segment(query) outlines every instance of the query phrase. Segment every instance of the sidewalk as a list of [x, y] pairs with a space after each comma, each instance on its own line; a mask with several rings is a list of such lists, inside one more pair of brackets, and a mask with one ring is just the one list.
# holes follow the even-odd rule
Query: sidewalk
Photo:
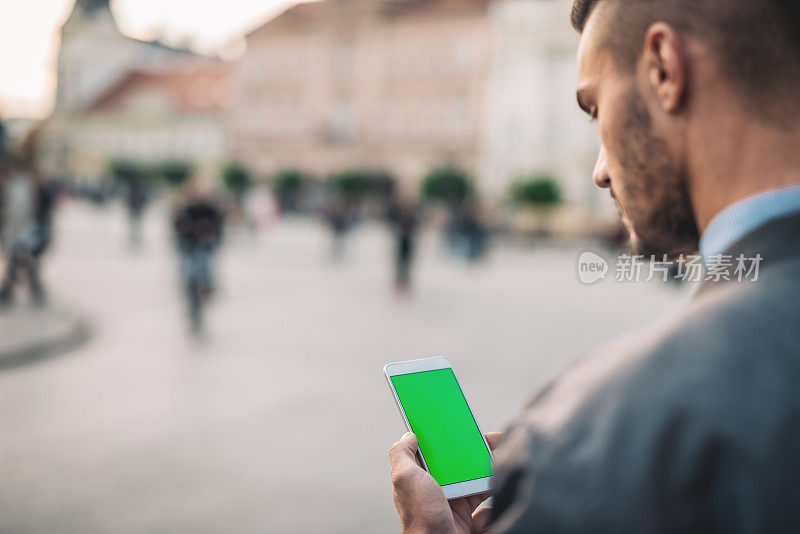
[[7, 309], [0, 310], [0, 370], [16, 367], [66, 352], [80, 345], [88, 339], [90, 331], [87, 322], [76, 314], [56, 305], [49, 305], [43, 308], [37, 308], [27, 303], [22, 303]]

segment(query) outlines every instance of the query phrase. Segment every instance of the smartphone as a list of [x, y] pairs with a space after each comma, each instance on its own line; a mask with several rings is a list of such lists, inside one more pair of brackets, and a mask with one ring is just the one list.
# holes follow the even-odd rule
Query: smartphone
[[453, 499], [489, 491], [492, 472], [492, 457], [491, 452], [447, 358], [436, 357], [388, 364], [384, 368], [385, 375], [407, 429], [417, 436], [421, 462], [442, 488], [447, 499]]

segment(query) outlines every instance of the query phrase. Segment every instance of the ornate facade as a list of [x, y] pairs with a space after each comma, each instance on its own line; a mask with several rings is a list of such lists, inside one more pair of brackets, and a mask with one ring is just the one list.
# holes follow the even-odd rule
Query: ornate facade
[[227, 150], [222, 108], [230, 102], [231, 83], [229, 68], [220, 61], [198, 56], [186, 50], [168, 47], [157, 41], [142, 41], [125, 36], [118, 31], [108, 0], [79, 0], [61, 30], [61, 45], [57, 63], [58, 79], [55, 108], [44, 128], [42, 143], [43, 167], [51, 174], [82, 178], [93, 178], [104, 174], [111, 159], [126, 159], [147, 163], [161, 160], [178, 160], [199, 164], [225, 157]]
[[571, 0], [325, 0], [294, 6], [247, 36], [247, 51], [237, 67], [240, 100], [229, 121], [232, 153], [260, 173], [272, 173], [282, 168], [295, 167], [322, 175], [349, 167], [373, 167], [392, 172], [409, 192], [416, 191], [421, 178], [433, 167], [455, 163], [474, 175], [483, 194], [496, 201], [502, 199], [512, 181], [528, 173], [549, 173], [560, 179], [569, 201], [590, 206], [596, 199], [589, 177], [596, 154], [596, 136], [575, 105], [575, 56], [578, 38], [567, 22]]

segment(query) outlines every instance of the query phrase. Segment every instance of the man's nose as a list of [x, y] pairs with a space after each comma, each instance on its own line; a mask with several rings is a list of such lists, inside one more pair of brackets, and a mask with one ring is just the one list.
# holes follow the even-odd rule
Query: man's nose
[[601, 147], [592, 176], [595, 184], [601, 188], [609, 188], [611, 184], [610, 181], [610, 177], [607, 164], [607, 160], [605, 148]]

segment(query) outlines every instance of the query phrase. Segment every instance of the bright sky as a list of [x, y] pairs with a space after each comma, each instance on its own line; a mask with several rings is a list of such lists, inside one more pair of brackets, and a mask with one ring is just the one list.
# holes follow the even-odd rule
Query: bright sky
[[[0, 109], [0, 117], [43, 117], [50, 111], [55, 87], [54, 71], [58, 42], [58, 29], [71, 11], [75, 0], [0, 0]], [[123, 33], [136, 37], [150, 39], [162, 33], [171, 42], [189, 38], [196, 49], [209, 52], [237, 48], [229, 46], [245, 32], [257, 26], [293, 0], [111, 0], [112, 10]]]

